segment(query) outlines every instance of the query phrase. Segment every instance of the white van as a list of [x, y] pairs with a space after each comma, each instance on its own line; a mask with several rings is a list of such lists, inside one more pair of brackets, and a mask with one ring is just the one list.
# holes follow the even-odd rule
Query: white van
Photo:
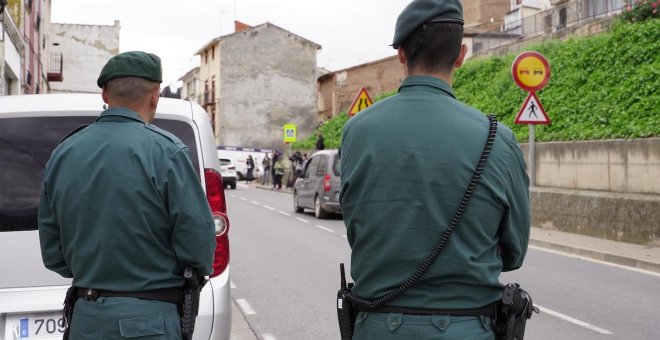
[[[102, 111], [104, 104], [100, 94], [44, 94], [36, 95], [0, 96], [0, 259], [0, 339], [36, 338], [61, 339], [63, 330], [62, 307], [66, 291], [71, 281], [46, 269], [42, 263], [37, 225], [37, 212], [40, 195], [40, 187], [46, 163], [55, 147], [64, 136], [81, 125], [92, 123]], [[193, 340], [229, 340], [231, 328], [231, 308], [229, 274], [228, 222], [224, 192], [212, 129], [206, 112], [198, 104], [176, 99], [160, 98], [154, 124], [174, 134], [188, 146], [201, 185], [205, 190], [216, 221], [216, 248], [212, 274], [203, 290]]]

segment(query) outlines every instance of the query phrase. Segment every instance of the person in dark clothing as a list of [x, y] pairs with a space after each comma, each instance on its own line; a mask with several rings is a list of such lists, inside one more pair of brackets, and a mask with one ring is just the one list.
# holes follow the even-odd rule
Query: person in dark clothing
[[316, 150], [324, 150], [325, 146], [324, 143], [324, 139], [323, 134], [319, 131], [317, 131], [317, 136], [318, 136], [316, 144]]

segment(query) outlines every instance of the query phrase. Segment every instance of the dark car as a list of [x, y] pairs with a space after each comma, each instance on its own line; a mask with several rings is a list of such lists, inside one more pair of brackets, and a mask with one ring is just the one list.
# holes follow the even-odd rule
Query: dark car
[[341, 213], [341, 209], [339, 201], [340, 183], [340, 169], [341, 165], [338, 150], [336, 149], [322, 150], [313, 154], [309, 160], [305, 163], [301, 177], [296, 180], [293, 193], [294, 209], [296, 213], [303, 213], [305, 208], [313, 209], [317, 218], [326, 218], [332, 213]]

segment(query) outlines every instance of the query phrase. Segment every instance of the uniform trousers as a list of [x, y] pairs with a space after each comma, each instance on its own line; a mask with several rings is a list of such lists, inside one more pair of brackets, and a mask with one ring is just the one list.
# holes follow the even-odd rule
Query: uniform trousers
[[357, 316], [352, 340], [407, 340], [411, 339], [422, 340], [494, 340], [495, 336], [491, 328], [491, 318], [483, 316], [460, 316], [438, 315], [415, 315], [396, 313], [376, 313], [360, 312]]
[[70, 340], [104, 340], [125, 339], [182, 340], [180, 318], [175, 304], [166, 302], [124, 297], [100, 297], [95, 301], [87, 301], [83, 299], [78, 299], [75, 305], [70, 332]]

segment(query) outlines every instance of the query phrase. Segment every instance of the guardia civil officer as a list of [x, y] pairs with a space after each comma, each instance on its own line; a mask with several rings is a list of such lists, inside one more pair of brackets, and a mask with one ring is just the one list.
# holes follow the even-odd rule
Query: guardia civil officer
[[[413, 0], [400, 14], [396, 23], [393, 45], [398, 51], [398, 60], [406, 66], [407, 74], [396, 95], [376, 103], [349, 120], [343, 130], [341, 146], [341, 204], [351, 250], [351, 274], [355, 283], [353, 293], [362, 298], [372, 299], [389, 293], [412, 275], [427, 256], [455, 213], [481, 155], [489, 130], [489, 121], [483, 113], [460, 102], [451, 90], [454, 71], [462, 65], [468, 48], [462, 44], [463, 16], [460, 0]], [[528, 183], [523, 156], [510, 129], [500, 124], [489, 159], [463, 218], [437, 259], [416, 284], [380, 308], [370, 312], [360, 307], [355, 324], [354, 339], [495, 339], [490, 325], [494, 304], [502, 295], [502, 285], [497, 281], [501, 272], [515, 270], [522, 265], [528, 244], [530, 220], [528, 200]]]
[[180, 287], [184, 285], [183, 268], [190, 265], [201, 274], [210, 275], [215, 244], [214, 225], [210, 209], [191, 162], [190, 151], [177, 137], [151, 124], [157, 108], [162, 73], [160, 60], [156, 55], [135, 51], [118, 54], [111, 58], [102, 69], [97, 83], [108, 106], [94, 123], [67, 137], [54, 151], [46, 167], [39, 210], [39, 232], [43, 262], [47, 268], [65, 277], [73, 278], [73, 285], [77, 288], [69, 339], [120, 339], [134, 337], [154, 339], [181, 339], [181, 326], [176, 303], [180, 296]]

